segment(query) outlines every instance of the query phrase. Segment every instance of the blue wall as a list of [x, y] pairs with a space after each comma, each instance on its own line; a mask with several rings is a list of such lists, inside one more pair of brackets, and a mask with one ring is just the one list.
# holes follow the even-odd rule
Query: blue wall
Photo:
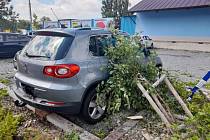
[[121, 23], [120, 30], [121, 30], [130, 34], [131, 35], [135, 34], [136, 20], [136, 16], [123, 16], [125, 17], [121, 17]]
[[139, 32], [143, 31], [142, 35], [143, 33], [144, 35], [157, 36], [165, 36], [192, 37], [210, 37], [210, 7], [206, 8], [202, 8], [186, 9], [156, 11], [143, 12], [137, 13], [137, 19], [136, 32]]

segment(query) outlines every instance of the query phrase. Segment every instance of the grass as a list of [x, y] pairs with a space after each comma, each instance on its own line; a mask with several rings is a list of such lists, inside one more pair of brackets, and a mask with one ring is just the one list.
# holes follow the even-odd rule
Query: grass
[[[173, 138], [175, 140], [181, 139], [198, 140], [200, 139], [207, 140], [210, 138], [210, 114], [210, 102], [206, 99], [202, 93], [198, 92], [199, 93], [196, 93], [192, 101], [187, 103], [188, 106], [193, 115], [193, 117], [191, 118], [189, 118], [183, 122], [181, 124], [185, 126], [185, 128], [180, 130], [178, 128], [179, 123], [174, 125], [175, 131]], [[192, 86], [192, 87], [197, 84], [197, 82], [193, 83], [191, 82], [185, 83], [181, 82], [177, 82], [176, 84], [175, 82], [175, 87], [182, 97], [185, 99], [188, 97], [189, 94], [190, 93], [185, 90], [185, 86]], [[206, 87], [208, 89], [210, 88], [210, 84], [207, 84]]]
[[[17, 136], [17, 130], [23, 120], [23, 117], [19, 116], [14, 116], [14, 115], [8, 108], [4, 108], [1, 104], [1, 102], [4, 98], [4, 97], [8, 96], [8, 91], [5, 89], [0, 89], [0, 140], [13, 140], [14, 137]], [[31, 139], [32, 140], [52, 140], [55, 139], [50, 136], [51, 135], [46, 135], [44, 134], [39, 130], [38, 129], [29, 127], [30, 128], [25, 128], [25, 129], [21, 138], [25, 140]], [[65, 135], [64, 137], [60, 136], [56, 137], [60, 140], [79, 140], [79, 136], [76, 132], [72, 131], [74, 132]], [[2, 83], [6, 85], [9, 85], [10, 81], [6, 79], [0, 79], [0, 83]]]
[[13, 139], [11, 138], [17, 134], [17, 129], [19, 125], [20, 124], [22, 119], [21, 116], [14, 116], [11, 112], [7, 110], [2, 107], [0, 107], [0, 138], [1, 140], [6, 139], [8, 140]]
[[[7, 140], [12, 140], [13, 138], [13, 136], [17, 134], [17, 129], [22, 120], [22, 117], [20, 116], [14, 116], [12, 112], [9, 110], [2, 107], [0, 103], [0, 139], [2, 140], [6, 139]], [[1, 89], [0, 92], [0, 101], [1, 101], [3, 97], [8, 95], [7, 90], [3, 89]]]
[[0, 79], [0, 83], [7, 85], [11, 82], [7, 79]]
[[79, 135], [77, 132], [73, 131], [72, 132], [68, 134], [68, 133], [65, 135], [64, 140], [80, 140]]
[[[17, 129], [20, 124], [22, 120], [22, 117], [20, 116], [14, 116], [12, 112], [8, 109], [2, 107], [1, 103], [1, 99], [2, 101], [3, 97], [8, 96], [8, 93], [6, 89], [0, 89], [0, 140], [12, 140], [13, 138], [17, 133]], [[2, 83], [6, 85], [8, 85], [9, 84], [9, 80], [5, 79], [0, 79], [0, 83]]]
[[101, 129], [97, 130], [94, 130], [94, 134], [98, 137], [102, 139], [104, 139], [106, 136], [107, 135], [105, 131]]
[[0, 101], [4, 96], [8, 96], [8, 93], [6, 89], [1, 89], [0, 92]]

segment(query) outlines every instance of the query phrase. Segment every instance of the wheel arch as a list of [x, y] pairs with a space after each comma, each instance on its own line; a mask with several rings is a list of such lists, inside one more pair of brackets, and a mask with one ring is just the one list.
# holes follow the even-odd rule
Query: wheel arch
[[[97, 81], [96, 81], [92, 83], [89, 85], [88, 86], [85, 90], [83, 96], [82, 97], [81, 104], [82, 102], [81, 107], [82, 109], [84, 102], [84, 100], [87, 96], [90, 90], [92, 90], [92, 89], [97, 87], [97, 85], [101, 83], [103, 80], [99, 80]], [[81, 109], [80, 110], [81, 112]]]

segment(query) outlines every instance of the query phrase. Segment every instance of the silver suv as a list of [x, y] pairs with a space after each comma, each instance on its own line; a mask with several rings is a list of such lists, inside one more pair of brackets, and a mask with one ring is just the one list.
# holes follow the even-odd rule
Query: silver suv
[[17, 70], [15, 77], [16, 87], [14, 91], [19, 100], [15, 101], [16, 105], [19, 106], [29, 105], [43, 110], [65, 114], [81, 114], [86, 122], [91, 123], [95, 123], [103, 119], [106, 107], [97, 105], [96, 102], [96, 86], [102, 81], [108, 78], [108, 73], [101, 70], [105, 65], [106, 67], [108, 61], [104, 55], [104, 47], [111, 45], [115, 46], [115, 41], [110, 31], [101, 29], [82, 28], [78, 29], [50, 29], [37, 31], [35, 36], [15, 58], [14, 65]]

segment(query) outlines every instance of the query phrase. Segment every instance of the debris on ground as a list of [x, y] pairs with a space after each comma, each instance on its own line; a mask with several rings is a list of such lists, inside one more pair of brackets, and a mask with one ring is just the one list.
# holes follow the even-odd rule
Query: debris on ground
[[143, 119], [143, 116], [130, 116], [126, 118], [128, 119], [135, 120], [139, 120]]

